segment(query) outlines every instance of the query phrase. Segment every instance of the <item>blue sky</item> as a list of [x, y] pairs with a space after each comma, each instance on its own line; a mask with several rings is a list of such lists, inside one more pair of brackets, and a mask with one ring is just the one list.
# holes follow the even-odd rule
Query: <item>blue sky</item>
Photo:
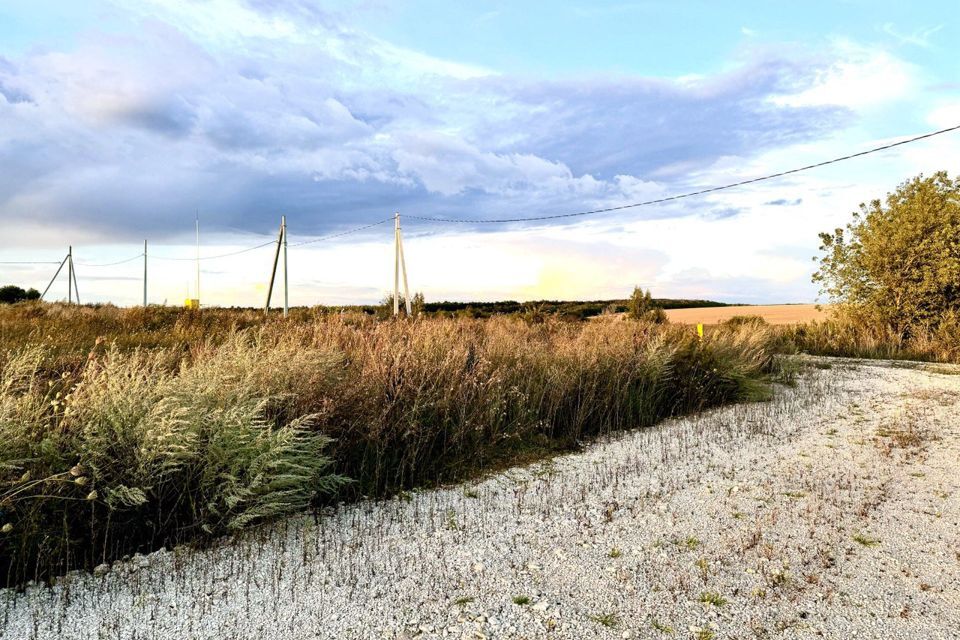
[[[613, 206], [778, 171], [960, 122], [960, 51], [953, 2], [925, 2], [920, 10], [898, 2], [537, 2], [310, 2], [306, 0], [95, 0], [85, 3], [7, 0], [0, 11], [0, 260], [56, 260], [66, 244], [75, 244], [81, 288], [89, 299], [131, 304], [139, 299], [136, 262], [111, 269], [82, 266], [125, 258], [149, 237], [156, 256], [187, 257], [193, 217], [199, 209], [206, 255], [264, 242], [285, 213], [293, 242], [387, 217], [391, 212], [465, 219], [525, 216]], [[817, 295], [809, 279], [819, 231], [841, 225], [861, 201], [880, 196], [917, 173], [958, 167], [960, 136], [953, 135], [859, 161], [708, 197], [581, 220], [533, 225], [405, 225], [412, 287], [432, 299], [602, 298], [626, 295], [635, 283], [652, 287], [656, 294], [750, 302], [809, 301]], [[296, 304], [366, 302], [378, 299], [390, 285], [390, 229], [380, 228], [291, 251], [292, 299]], [[270, 259], [268, 250], [204, 264], [204, 298], [212, 304], [259, 304]], [[157, 260], [151, 298], [158, 302], [186, 297], [190, 264]], [[46, 267], [6, 266], [0, 280], [45, 286]]]

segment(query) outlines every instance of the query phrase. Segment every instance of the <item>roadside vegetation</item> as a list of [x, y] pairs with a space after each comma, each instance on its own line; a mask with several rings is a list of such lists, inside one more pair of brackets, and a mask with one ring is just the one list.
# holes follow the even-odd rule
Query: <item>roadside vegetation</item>
[[551, 316], [536, 322], [508, 316], [484, 320], [431, 318], [382, 322], [368, 315], [298, 310], [286, 321], [251, 311], [100, 308], [28, 303], [0, 309], [0, 569], [8, 586], [106, 562], [134, 552], [213, 538], [317, 505], [461, 479], [578, 446], [584, 439], [737, 400], [762, 398], [775, 367], [769, 332], [735, 328], [714, 332], [701, 341], [687, 328], [649, 322], [564, 322]]
[[939, 172], [929, 177], [918, 176], [903, 183], [883, 200], [862, 204], [847, 226], [821, 235], [821, 254], [813, 279], [821, 285], [821, 292], [834, 304], [835, 316], [831, 321], [794, 326], [787, 333], [798, 349], [818, 354], [879, 358], [900, 358], [952, 362], [960, 362], [960, 179], [950, 179], [946, 172]]

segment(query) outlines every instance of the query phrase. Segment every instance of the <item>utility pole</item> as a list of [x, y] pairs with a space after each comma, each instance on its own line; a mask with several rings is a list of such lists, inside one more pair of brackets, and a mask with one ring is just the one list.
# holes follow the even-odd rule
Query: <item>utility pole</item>
[[196, 293], [197, 307], [199, 310], [200, 304], [200, 242], [199, 219], [199, 214], [197, 209], [196, 218]]
[[147, 242], [145, 238], [144, 243], [144, 247], [143, 256], [144, 262], [143, 285], [143, 306], [147, 308], [147, 249], [148, 251]]
[[63, 268], [68, 262], [69, 253], [63, 260], [60, 264], [52, 279], [51, 280], [40, 297], [40, 300], [43, 300], [45, 296]]
[[288, 268], [287, 245], [287, 228], [284, 214], [281, 218], [281, 231], [283, 246], [284, 276], [284, 318], [288, 317], [289, 300], [288, 291]]
[[407, 272], [405, 262], [405, 257], [402, 239], [402, 230], [400, 233], [400, 244], [399, 242], [401, 268], [403, 280], [406, 312], [408, 318], [412, 316], [412, 303], [409, 291]]
[[399, 281], [400, 259], [400, 219], [399, 212], [395, 212], [395, 272], [394, 285], [393, 308], [393, 316], [399, 316]]
[[276, 245], [276, 249], [270, 276], [264, 310], [265, 315], [269, 312], [270, 305], [281, 249], [283, 247], [284, 259], [284, 284], [285, 290], [284, 315], [286, 318], [287, 310], [287, 275], [286, 252], [286, 231], [285, 216], [282, 216], [280, 228]]
[[400, 274], [402, 269], [405, 300], [405, 309], [408, 318], [412, 315], [411, 302], [409, 291], [407, 273], [406, 269], [402, 243], [402, 235], [399, 212], [395, 212], [395, 268], [394, 289], [393, 308], [394, 316], [399, 315], [399, 290]]
[[81, 304], [80, 299], [75, 270], [73, 263], [72, 254], [72, 247], [71, 249], [70, 257], [71, 275], [72, 273], [73, 286], [77, 304]]
[[72, 246], [69, 246], [68, 249], [67, 259], [68, 265], [68, 304], [72, 304], [72, 296], [73, 288], [72, 290], [73, 273]]

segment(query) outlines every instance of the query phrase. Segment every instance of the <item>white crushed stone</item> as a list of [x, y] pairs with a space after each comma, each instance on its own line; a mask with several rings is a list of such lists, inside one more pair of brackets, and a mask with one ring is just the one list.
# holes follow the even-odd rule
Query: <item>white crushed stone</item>
[[343, 507], [318, 521], [298, 517], [214, 549], [163, 551], [100, 569], [101, 576], [74, 573], [54, 587], [0, 592], [2, 638], [59, 639], [542, 638], [835, 638], [932, 639], [960, 637], [960, 374], [960, 368], [820, 360], [833, 366], [807, 374], [795, 387], [780, 389], [772, 402], [729, 407], [591, 444], [585, 451], [462, 486]]

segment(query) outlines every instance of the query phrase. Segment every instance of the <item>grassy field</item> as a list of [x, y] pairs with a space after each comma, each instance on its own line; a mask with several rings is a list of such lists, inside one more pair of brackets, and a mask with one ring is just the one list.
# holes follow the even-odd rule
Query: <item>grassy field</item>
[[672, 322], [693, 325], [700, 323], [707, 325], [717, 324], [738, 316], [759, 316], [771, 325], [784, 325], [826, 320], [829, 316], [829, 307], [813, 304], [786, 304], [778, 305], [735, 306], [666, 309], [667, 318]]
[[775, 371], [771, 331], [755, 326], [718, 328], [701, 341], [685, 327], [634, 322], [576, 322], [545, 318], [428, 318], [380, 321], [369, 315], [297, 309], [288, 320], [247, 310], [117, 309], [34, 303], [0, 307], [0, 567], [7, 585], [112, 560], [129, 553], [216, 537], [334, 500], [383, 494], [460, 479], [576, 447], [584, 439], [737, 400], [765, 397], [767, 380]]

